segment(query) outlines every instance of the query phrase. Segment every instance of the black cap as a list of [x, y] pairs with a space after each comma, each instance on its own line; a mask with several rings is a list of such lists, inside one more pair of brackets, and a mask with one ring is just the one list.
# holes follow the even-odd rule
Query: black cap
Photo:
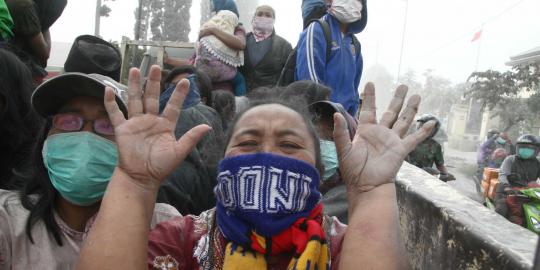
[[64, 70], [67, 72], [79, 72], [89, 74], [95, 73], [110, 77], [117, 81], [120, 79], [120, 74], [122, 58], [120, 53], [116, 47], [110, 43], [98, 37], [90, 35], [83, 35], [76, 38], [74, 42], [64, 65]]
[[60, 107], [73, 98], [81, 96], [88, 96], [103, 99], [106, 86], [112, 88], [116, 96], [116, 100], [121, 111], [127, 116], [127, 87], [106, 76], [98, 74], [70, 73], [66, 73], [48, 80], [39, 86], [34, 92], [31, 99], [32, 106], [37, 113], [44, 117], [54, 115], [60, 108]]

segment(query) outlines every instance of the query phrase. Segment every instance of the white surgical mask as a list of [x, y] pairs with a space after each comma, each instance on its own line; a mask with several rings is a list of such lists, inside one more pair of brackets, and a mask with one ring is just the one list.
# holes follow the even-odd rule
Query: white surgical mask
[[342, 23], [347, 24], [357, 21], [361, 19], [361, 13], [363, 6], [360, 0], [334, 0], [329, 10], [330, 15], [331, 14]]
[[272, 18], [262, 17], [254, 17], [252, 21], [253, 32], [256, 42], [259, 42], [268, 38], [272, 35], [274, 27], [274, 22], [276, 21]]

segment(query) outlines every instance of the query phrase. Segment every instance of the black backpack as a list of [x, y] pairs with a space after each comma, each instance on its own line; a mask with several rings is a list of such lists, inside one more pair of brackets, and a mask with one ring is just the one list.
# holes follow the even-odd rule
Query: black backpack
[[[279, 78], [277, 82], [276, 86], [287, 86], [295, 81], [294, 75], [295, 75], [296, 64], [297, 52], [298, 47], [296, 46], [291, 52], [288, 57], [282, 70]], [[326, 45], [326, 63], [328, 63], [330, 57], [331, 51], [331, 47], [327, 44], [331, 44], [331, 32], [329, 24], [322, 18], [312, 20], [308, 25], [314, 22], [318, 22], [321, 26], [323, 30], [325, 37]], [[355, 47], [357, 55], [361, 50], [360, 43], [354, 35], [352, 37], [352, 42]]]

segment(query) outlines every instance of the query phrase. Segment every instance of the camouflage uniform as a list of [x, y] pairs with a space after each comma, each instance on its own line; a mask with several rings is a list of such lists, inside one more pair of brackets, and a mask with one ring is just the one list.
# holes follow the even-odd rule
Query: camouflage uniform
[[431, 138], [424, 141], [417, 146], [415, 150], [414, 150], [408, 155], [407, 160], [410, 163], [420, 168], [432, 168], [434, 163], [437, 166], [444, 165], [444, 161], [442, 148], [440, 144]]

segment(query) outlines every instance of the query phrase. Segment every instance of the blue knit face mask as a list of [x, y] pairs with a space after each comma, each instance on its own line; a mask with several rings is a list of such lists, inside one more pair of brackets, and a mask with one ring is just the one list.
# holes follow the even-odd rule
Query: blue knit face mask
[[339, 166], [336, 147], [335, 143], [332, 141], [320, 140], [320, 146], [322, 163], [324, 164], [324, 170], [323, 181], [326, 181], [336, 173]]
[[248, 236], [243, 233], [237, 233], [247, 231], [248, 227], [263, 236], [273, 236], [287, 228], [300, 217], [306, 217], [319, 202], [321, 195], [318, 190], [319, 184], [319, 173], [315, 167], [303, 161], [269, 153], [257, 153], [225, 158], [220, 162], [216, 186], [214, 190], [217, 201], [216, 207], [218, 222], [223, 233], [230, 239], [235, 239]]
[[117, 163], [117, 148], [116, 144], [91, 132], [71, 132], [56, 134], [48, 137], [44, 144], [42, 153], [45, 166], [52, 184], [64, 199], [76, 205], [83, 206], [89, 206], [101, 200]]

